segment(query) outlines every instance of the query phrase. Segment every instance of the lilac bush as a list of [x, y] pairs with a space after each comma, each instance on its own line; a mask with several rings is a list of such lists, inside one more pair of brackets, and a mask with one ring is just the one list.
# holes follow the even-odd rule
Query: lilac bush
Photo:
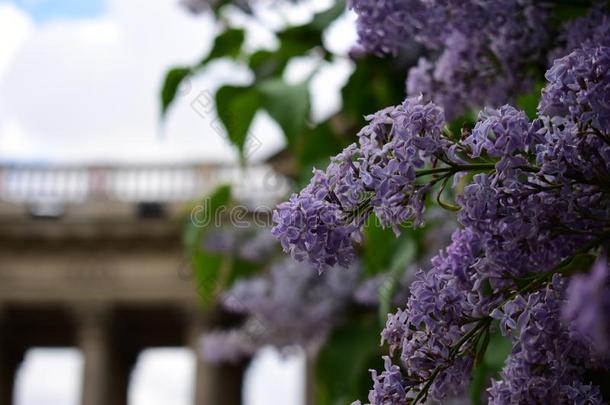
[[[348, 265], [370, 215], [399, 234], [405, 225], [420, 226], [425, 220], [426, 206], [430, 200], [458, 213], [459, 228], [454, 232], [451, 244], [434, 256], [427, 269], [416, 273], [406, 305], [389, 316], [381, 337], [390, 349], [383, 372], [373, 372], [373, 386], [368, 399], [372, 405], [422, 403], [462, 394], [470, 382], [473, 368], [485, 354], [491, 333], [498, 328], [513, 346], [499, 378], [487, 389], [491, 404], [551, 403], [556, 404], [600, 404], [606, 401], [591, 374], [608, 373], [608, 303], [610, 299], [607, 256], [599, 254], [610, 242], [610, 48], [605, 43], [608, 37], [598, 33], [606, 20], [593, 14], [583, 18], [599, 18], [593, 29], [584, 28], [580, 47], [565, 41], [570, 53], [557, 59], [548, 71], [536, 118], [530, 121], [525, 113], [509, 105], [482, 110], [473, 128], [463, 128], [459, 135], [449, 131], [445, 117], [457, 115], [451, 108], [498, 103], [488, 98], [491, 94], [510, 99], [495, 86], [520, 93], [526, 64], [543, 55], [549, 34], [544, 29], [549, 10], [544, 2], [512, 1], [488, 2], [423, 1], [351, 1], [358, 15], [361, 43], [372, 51], [393, 52], [410, 37], [440, 52], [435, 66], [423, 61], [418, 67], [419, 82], [433, 85], [435, 80], [444, 80], [458, 96], [446, 99], [442, 89], [432, 89], [433, 99], [440, 97], [441, 107], [420, 96], [409, 97], [403, 103], [367, 117], [368, 124], [359, 132], [358, 141], [332, 160], [326, 171], [317, 170], [310, 185], [277, 208], [273, 233], [280, 240], [285, 251], [323, 271], [336, 264]], [[460, 72], [467, 72], [473, 83], [455, 79]], [[426, 70], [435, 69], [432, 79], [425, 77]], [[470, 41], [467, 47], [462, 43], [466, 34]]]

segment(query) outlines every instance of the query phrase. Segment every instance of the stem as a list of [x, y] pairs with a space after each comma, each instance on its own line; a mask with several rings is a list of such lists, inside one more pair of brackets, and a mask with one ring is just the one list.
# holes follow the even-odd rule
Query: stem
[[420, 177], [428, 175], [444, 173], [449, 173], [454, 174], [458, 172], [465, 171], [492, 170], [495, 168], [495, 164], [470, 164], [468, 165], [457, 165], [449, 167], [430, 169], [418, 171], [416, 174], [416, 177]]

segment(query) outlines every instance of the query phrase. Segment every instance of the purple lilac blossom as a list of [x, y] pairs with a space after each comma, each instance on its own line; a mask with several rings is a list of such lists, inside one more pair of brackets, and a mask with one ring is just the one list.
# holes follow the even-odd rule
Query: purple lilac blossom
[[585, 337], [590, 340], [597, 354], [606, 357], [610, 356], [610, 283], [609, 266], [606, 254], [600, 256], [594, 264], [589, 274], [577, 275], [571, 280], [567, 292], [567, 302], [563, 308], [563, 317], [573, 325], [576, 330]]
[[[418, 274], [410, 289], [411, 295], [406, 307], [389, 316], [381, 339], [389, 345], [391, 355], [398, 354], [400, 366], [387, 365], [384, 373], [374, 376], [374, 386], [369, 396], [372, 405], [401, 404], [402, 393], [418, 392], [430, 378], [429, 395], [436, 400], [462, 392], [470, 379], [474, 353], [466, 351], [457, 357], [463, 337], [485, 324], [471, 319], [498, 319], [503, 334], [513, 336], [513, 351], [504, 368], [501, 381], [494, 382], [490, 390], [490, 403], [540, 403], [551, 397], [551, 403], [603, 403], [599, 388], [587, 379], [586, 370], [592, 366], [593, 353], [587, 339], [583, 339], [561, 320], [561, 309], [565, 300], [565, 281], [557, 273], [549, 284], [546, 274], [600, 238], [607, 238], [610, 231], [610, 146], [605, 117], [609, 115], [610, 103], [602, 102], [607, 95], [606, 84], [610, 63], [603, 46], [578, 50], [558, 61], [547, 75], [549, 81], [539, 106], [539, 118], [530, 123], [523, 113], [509, 106], [484, 110], [473, 130], [465, 133], [461, 141], [449, 144], [447, 138], [433, 137], [416, 138], [415, 157], [443, 156], [450, 167], [468, 162], [493, 161], [496, 170], [476, 173], [457, 200], [461, 208], [458, 219], [463, 228], [455, 233], [452, 244], [432, 260], [432, 269]], [[387, 144], [388, 134], [409, 133], [409, 121], [396, 121], [393, 108], [379, 112], [364, 131], [366, 143], [371, 139], [382, 142], [368, 144], [371, 156]], [[383, 185], [385, 175], [399, 184], [412, 185], [415, 173], [397, 172], [397, 176], [407, 177], [407, 181], [379, 171], [378, 182]], [[519, 280], [543, 280], [528, 282], [534, 290], [521, 290]], [[506, 296], [511, 291], [525, 291], [524, 295]], [[384, 151], [377, 152], [382, 158], [372, 159], [383, 163]]]
[[416, 184], [415, 171], [434, 159], [449, 143], [443, 136], [444, 118], [442, 110], [431, 103], [424, 103], [420, 97], [407, 98], [401, 105], [387, 108], [365, 118], [370, 122], [358, 133], [359, 143], [351, 145], [332, 159], [326, 171], [315, 170], [310, 184], [298, 194], [294, 194], [288, 201], [279, 205], [273, 216], [275, 226], [271, 232], [279, 239], [284, 250], [298, 261], [306, 261], [320, 271], [338, 264], [345, 267], [354, 259], [352, 241], [361, 240], [361, 232], [364, 222], [372, 210], [384, 227], [392, 227], [398, 235], [399, 225], [411, 220], [415, 226], [422, 224], [424, 208], [424, 199], [429, 188]]
[[497, 405], [517, 403], [589, 404], [595, 405], [604, 403], [599, 388], [588, 381], [585, 374], [590, 365], [588, 360], [591, 356], [589, 348], [579, 339], [575, 339], [560, 317], [566, 282], [557, 274], [546, 289], [532, 294], [525, 298], [518, 296], [513, 303], [505, 305], [505, 312], [497, 311], [493, 315], [500, 319], [503, 333], [513, 340], [513, 350], [501, 373], [501, 380], [494, 381], [489, 389], [490, 399], [488, 404]]
[[[351, 297], [359, 278], [360, 271], [356, 264], [347, 269], [341, 268], [318, 275], [314, 269], [286, 258], [272, 267], [270, 277], [257, 277], [247, 280], [240, 280], [227, 292], [222, 296], [221, 304], [225, 310], [243, 315], [247, 318], [243, 325], [230, 331], [218, 331], [211, 334], [209, 343], [204, 343], [204, 349], [214, 350], [221, 342], [223, 336], [227, 337], [226, 346], [212, 357], [216, 362], [234, 362], [245, 357], [252, 356], [260, 348], [266, 345], [271, 345], [280, 349], [294, 345], [300, 345], [309, 352], [315, 353], [335, 325], [341, 320], [341, 316], [351, 301]], [[230, 349], [234, 343], [235, 351]]]
[[274, 227], [271, 232], [279, 240], [284, 251], [289, 254], [297, 261], [306, 261], [320, 271], [338, 264], [346, 267], [355, 257], [352, 241], [360, 231], [358, 226], [348, 222], [338, 200], [330, 188], [326, 173], [316, 170], [310, 184], [298, 194], [293, 194], [288, 201], [279, 205], [273, 215]]
[[256, 351], [256, 345], [246, 334], [239, 330], [231, 330], [227, 331], [215, 331], [207, 333], [202, 336], [201, 343], [202, 357], [206, 362], [211, 364], [230, 363], [235, 364], [240, 362], [253, 356]]
[[[457, 360], [450, 357], [450, 349], [472, 325], [463, 325], [463, 316], [478, 316], [485, 308], [479, 302], [482, 298], [465, 299], [464, 291], [472, 291], [471, 295], [477, 295], [474, 278], [470, 277], [470, 273], [476, 276], [472, 268], [480, 249], [480, 242], [474, 233], [466, 229], [455, 231], [451, 245], [432, 260], [433, 267], [427, 272], [420, 271], [410, 288], [411, 295], [405, 309], [400, 309], [394, 314], [389, 314], [386, 326], [382, 333], [382, 340], [389, 345], [391, 354], [398, 350], [405, 369], [405, 378], [410, 381], [423, 381], [430, 377], [439, 366], [443, 368], [436, 378], [430, 389], [433, 399], [442, 400], [449, 395], [459, 395], [465, 388], [469, 380], [473, 359], [466, 356]], [[383, 402], [370, 402], [375, 405]]]
[[560, 116], [579, 125], [579, 129], [586, 130], [589, 126], [592, 131], [599, 131], [607, 137], [610, 131], [610, 46], [591, 46], [577, 49], [568, 55], [555, 61], [554, 65], [545, 75], [549, 83], [543, 91], [539, 107], [540, 114], [547, 116]]
[[467, 108], [487, 105], [498, 106], [510, 101], [518, 94], [531, 88], [532, 79], [525, 67], [540, 60], [549, 42], [548, 21], [550, 14], [547, 4], [528, 0], [503, 0], [495, 2], [439, 0], [382, 1], [364, 0], [351, 0], [350, 5], [358, 16], [357, 25], [360, 43], [365, 49], [375, 53], [396, 53], [398, 49], [413, 40], [421, 43], [428, 51], [428, 57], [420, 60], [419, 64], [410, 71], [407, 81], [407, 92], [411, 95], [424, 94], [443, 107], [448, 118], [452, 119], [464, 112]]

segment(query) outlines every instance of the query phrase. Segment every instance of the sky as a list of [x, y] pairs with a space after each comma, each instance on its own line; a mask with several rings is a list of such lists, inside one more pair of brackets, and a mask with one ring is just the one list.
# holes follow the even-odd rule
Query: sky
[[[201, 117], [190, 105], [204, 91], [213, 91], [223, 83], [243, 83], [249, 80], [249, 73], [227, 62], [220, 61], [191, 81], [172, 109], [164, 125], [160, 124], [158, 95], [164, 74], [170, 66], [194, 64], [209, 50], [215, 27], [209, 14], [195, 17], [177, 5], [177, 0], [0, 0], [0, 162], [66, 163], [106, 163], [232, 161], [236, 156], [234, 148], [212, 130], [209, 117]], [[339, 87], [351, 67], [340, 63], [322, 71], [312, 85], [314, 101], [313, 116], [322, 117], [339, 107]], [[253, 161], [263, 159], [282, 148], [284, 144], [280, 129], [263, 111], [256, 116], [252, 132], [261, 142], [261, 146], [252, 156]], [[351, 26], [347, 29], [335, 29], [341, 39], [335, 43], [352, 42], [354, 34]], [[297, 65], [289, 71], [297, 78], [303, 75], [305, 67]], [[309, 10], [324, 7], [329, 0], [314, 0]], [[258, 45], [273, 44], [270, 39], [262, 34], [258, 36]]]
[[[194, 64], [209, 50], [215, 29], [212, 19], [206, 15], [194, 17], [177, 5], [177, 0], [0, 0], [0, 163], [71, 164], [114, 163], [233, 161], [236, 156], [234, 148], [212, 130], [210, 123], [214, 117], [201, 117], [190, 105], [204, 91], [214, 92], [222, 83], [245, 83], [249, 78], [249, 73], [222, 60], [213, 65], [184, 88], [163, 126], [159, 120], [158, 96], [164, 74], [170, 66]], [[78, 404], [82, 359], [77, 349], [37, 349], [29, 351], [18, 373], [16, 384], [17, 405], [69, 405]], [[180, 405], [189, 403], [194, 360], [192, 353], [181, 349], [156, 349], [144, 352], [135, 368], [130, 389], [130, 405]], [[284, 358], [268, 347], [258, 356], [247, 375], [245, 385], [247, 405], [298, 405], [302, 393], [303, 362], [301, 357]], [[313, 103], [312, 120], [320, 120], [340, 108], [339, 90], [353, 68], [344, 61], [321, 69], [311, 84]], [[261, 160], [282, 148], [284, 144], [280, 129], [264, 112], [258, 112], [251, 131], [262, 144], [251, 159]], [[329, 31], [328, 46], [345, 55], [354, 40], [353, 16], [347, 15]], [[290, 22], [303, 21], [305, 16], [328, 5], [330, 0], [312, 0], [294, 13], [285, 15]], [[285, 79], [294, 82], [300, 80], [314, 68], [310, 60], [301, 60], [289, 66]], [[269, 46], [273, 41], [258, 27], [249, 27], [251, 46]]]
[[[221, 138], [211, 131], [207, 122], [190, 109], [190, 103], [183, 98], [163, 128], [158, 119], [158, 96], [164, 72], [171, 66], [195, 63], [209, 48], [214, 27], [209, 16], [195, 18], [178, 6], [176, 0], [120, 0], [94, 1], [26, 0], [14, 1], [0, 0], [0, 160], [34, 162], [113, 162], [217, 160], [230, 160], [235, 156], [232, 148]], [[219, 68], [194, 83], [192, 98], [198, 90], [213, 89], [221, 82], [245, 79], [230, 69]], [[263, 146], [278, 148], [276, 140]]]

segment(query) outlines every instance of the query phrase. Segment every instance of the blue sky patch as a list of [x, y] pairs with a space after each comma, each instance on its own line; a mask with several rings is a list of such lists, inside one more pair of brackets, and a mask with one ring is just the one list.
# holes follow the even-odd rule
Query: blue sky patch
[[32, 18], [37, 22], [44, 22], [55, 19], [76, 18], [90, 18], [98, 16], [103, 13], [105, 6], [105, 0], [0, 0], [0, 4], [7, 3], [11, 3], [17, 6], [21, 9], [29, 13]]

